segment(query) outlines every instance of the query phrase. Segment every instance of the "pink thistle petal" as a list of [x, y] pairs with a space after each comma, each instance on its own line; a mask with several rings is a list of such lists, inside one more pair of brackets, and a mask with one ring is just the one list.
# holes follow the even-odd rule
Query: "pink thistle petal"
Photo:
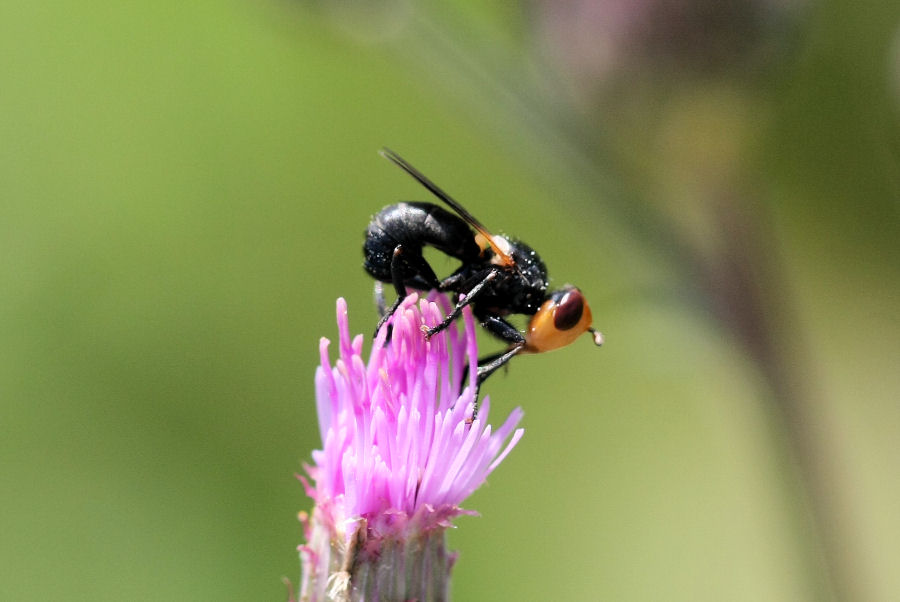
[[[331, 364], [328, 340], [320, 340], [321, 365], [316, 371], [315, 388], [322, 449], [312, 453], [314, 465], [306, 469], [314, 485], [303, 479], [308, 494], [315, 500], [318, 520], [332, 527], [349, 544], [363, 524], [370, 531], [383, 535], [411, 528], [422, 530], [448, 527], [452, 518], [466, 512], [459, 506], [501, 462], [522, 436], [522, 429], [514, 430], [522, 417], [521, 409], [515, 409], [495, 433], [487, 423], [491, 403], [485, 398], [477, 419], [473, 421], [478, 354], [475, 321], [469, 308], [463, 309], [462, 318], [426, 341], [421, 328], [437, 326], [452, 307], [444, 295], [433, 293], [421, 301], [415, 293], [404, 300], [390, 319], [391, 340], [387, 343], [387, 325], [377, 334], [367, 362], [362, 355], [364, 340], [361, 334], [351, 338], [346, 301], [338, 299], [336, 306], [338, 329], [338, 358]], [[468, 385], [460, 391], [462, 376], [467, 372]]]
[[495, 459], [488, 468], [488, 473], [492, 472], [506, 457], [511, 450], [516, 446], [518, 442], [524, 434], [524, 429], [520, 428], [515, 430], [505, 448]]

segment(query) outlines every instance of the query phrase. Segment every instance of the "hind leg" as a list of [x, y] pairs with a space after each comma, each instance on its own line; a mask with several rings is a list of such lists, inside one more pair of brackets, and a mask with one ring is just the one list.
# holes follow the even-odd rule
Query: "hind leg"
[[376, 283], [376, 295], [380, 293], [380, 299], [376, 296], [376, 300], [381, 316], [375, 328], [375, 336], [398, 308], [402, 301], [406, 295], [406, 288], [403, 281], [403, 267], [402, 262], [404, 250], [403, 246], [398, 244], [394, 249], [391, 262], [391, 267], [392, 281], [397, 294], [397, 298], [388, 311], [384, 311], [385, 303], [383, 292], [383, 287], [377, 286], [381, 283]]
[[407, 284], [416, 289], [423, 290], [436, 289], [441, 285], [431, 267], [419, 252], [408, 250], [399, 243], [394, 249], [391, 261], [391, 269], [392, 281], [397, 297], [395, 301], [389, 309], [385, 310], [386, 304], [384, 299], [383, 288], [380, 282], [376, 282], [375, 294], [376, 304], [380, 315], [380, 319], [375, 330], [375, 335], [389, 319], [398, 308], [407, 295]]
[[377, 312], [380, 320], [387, 313], [386, 300], [385, 301], [383, 282], [376, 280], [374, 284], [374, 289], [373, 294]]

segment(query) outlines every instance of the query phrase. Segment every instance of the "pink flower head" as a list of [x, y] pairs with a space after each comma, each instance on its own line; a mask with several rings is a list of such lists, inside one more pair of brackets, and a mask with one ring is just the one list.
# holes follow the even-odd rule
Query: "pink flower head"
[[[329, 341], [323, 337], [320, 342], [321, 363], [315, 378], [318, 415], [323, 448], [312, 453], [315, 465], [307, 469], [315, 484], [306, 487], [316, 504], [317, 519], [329, 527], [333, 536], [342, 536], [347, 542], [364, 523], [369, 536], [401, 536], [411, 528], [418, 532], [449, 526], [449, 519], [464, 512], [459, 504], [481, 485], [522, 436], [524, 430], [515, 428], [524, 413], [517, 407], [495, 433], [488, 421], [490, 401], [484, 398], [474, 419], [477, 352], [474, 320], [468, 307], [464, 311], [461, 330], [457, 323], [426, 341], [422, 328], [436, 326], [444, 315], [436, 300], [449, 310], [446, 298], [435, 294], [417, 304], [418, 295], [410, 294], [390, 319], [392, 338], [386, 345], [387, 327], [381, 329], [376, 338], [367, 364], [362, 358], [363, 336], [350, 339], [346, 301], [338, 298], [339, 357], [332, 367], [328, 353]], [[467, 387], [460, 389], [464, 372], [468, 370]]]

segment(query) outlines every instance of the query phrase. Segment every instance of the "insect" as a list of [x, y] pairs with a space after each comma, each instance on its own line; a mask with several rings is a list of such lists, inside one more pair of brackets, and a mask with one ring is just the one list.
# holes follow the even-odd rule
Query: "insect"
[[[376, 293], [382, 313], [376, 333], [396, 310], [407, 293], [406, 288], [452, 292], [457, 294], [455, 307], [439, 324], [425, 332], [426, 339], [447, 328], [466, 305], [471, 305], [475, 317], [488, 332], [507, 343], [504, 351], [479, 359], [476, 386], [519, 353], [541, 353], [568, 345], [582, 334], [590, 333], [598, 347], [603, 341], [602, 334], [593, 328], [591, 311], [581, 291], [570, 284], [548, 293], [548, 276], [545, 264], [533, 249], [521, 241], [494, 234], [456, 201], [415, 168], [391, 150], [383, 149], [380, 153], [408, 173], [453, 211], [427, 202], [402, 202], [387, 206], [374, 216], [368, 226], [364, 245], [365, 269], [376, 281]], [[461, 262], [459, 269], [440, 280], [422, 254], [425, 246], [430, 246]], [[392, 283], [399, 298], [385, 312], [381, 282]], [[512, 314], [532, 315], [524, 334], [504, 318]]]

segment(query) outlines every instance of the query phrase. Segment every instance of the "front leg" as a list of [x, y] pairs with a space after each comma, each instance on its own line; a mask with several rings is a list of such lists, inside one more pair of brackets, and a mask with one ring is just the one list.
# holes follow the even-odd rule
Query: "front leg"
[[504, 352], [486, 357], [479, 360], [477, 376], [478, 387], [494, 372], [511, 360], [515, 355], [524, 350], [526, 339], [517, 328], [502, 318], [495, 316], [489, 316], [482, 322], [482, 326], [492, 334], [509, 343], [510, 347]]
[[[481, 322], [482, 326], [492, 334], [509, 344], [508, 348], [504, 351], [479, 358], [476, 379], [476, 393], [481, 384], [494, 372], [506, 364], [517, 354], [524, 350], [525, 339], [521, 332], [504, 319], [494, 316], [490, 316]], [[462, 389], [465, 385], [468, 374], [464, 372], [460, 388]]]
[[507, 363], [517, 354], [524, 350], [524, 343], [514, 346], [499, 355], [490, 356], [479, 361], [477, 372], [477, 386], [480, 387], [483, 382], [492, 374]]
[[[525, 338], [514, 326], [502, 318], [494, 316], [489, 316], [482, 323], [483, 327], [494, 335], [510, 344], [509, 348], [505, 351], [480, 358], [478, 364], [476, 376], [475, 391], [476, 401], [471, 422], [477, 417], [478, 404], [477, 400], [480, 387], [489, 376], [507, 363], [517, 354], [525, 350]], [[461, 391], [465, 384], [467, 373], [464, 373], [460, 387]]]
[[464, 298], [460, 300], [451, 312], [445, 316], [441, 323], [434, 327], [429, 329], [424, 328], [426, 341], [436, 334], [446, 329], [460, 314], [463, 308], [473, 302], [477, 297], [484, 290], [485, 286], [491, 282], [499, 276], [499, 269], [492, 269], [486, 276], [466, 293]]

